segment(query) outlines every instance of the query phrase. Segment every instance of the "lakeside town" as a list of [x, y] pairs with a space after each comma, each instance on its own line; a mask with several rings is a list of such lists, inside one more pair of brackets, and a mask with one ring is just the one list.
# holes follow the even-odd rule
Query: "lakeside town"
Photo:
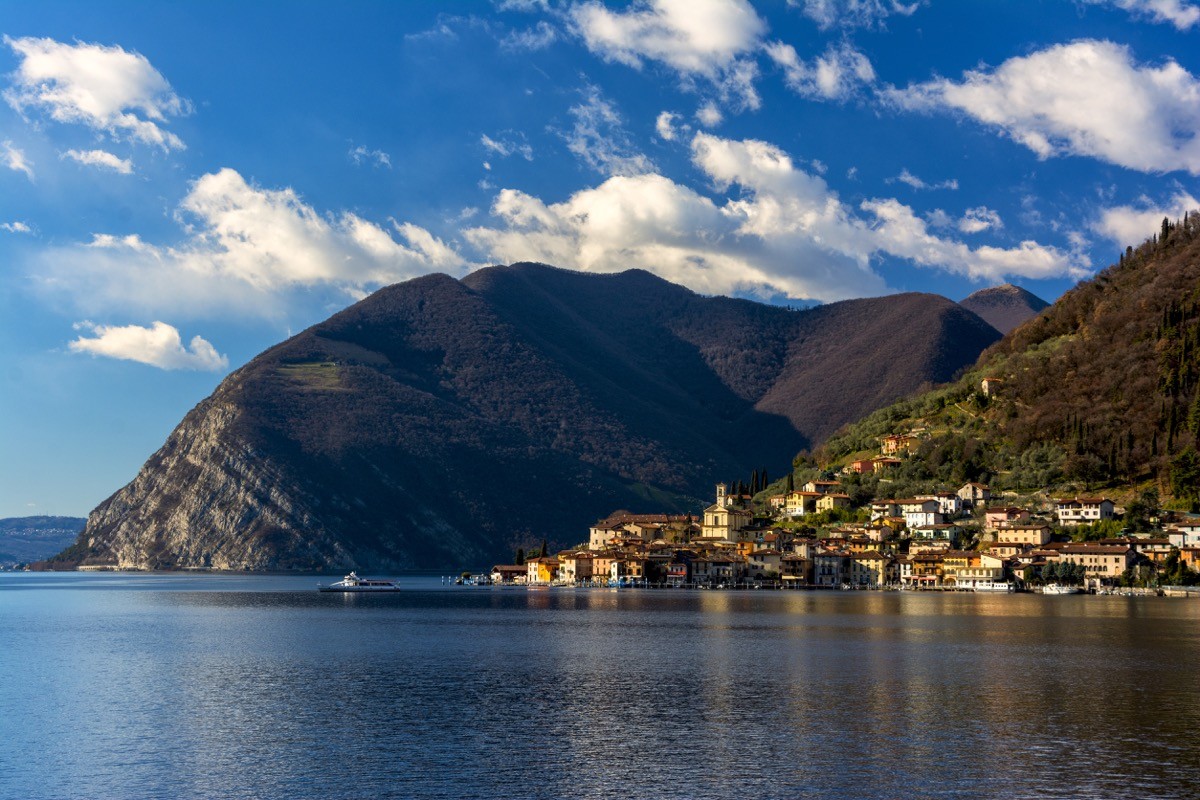
[[758, 491], [758, 486], [716, 484], [714, 502], [700, 514], [635, 514], [619, 510], [591, 526], [586, 543], [554, 553], [518, 554], [517, 563], [497, 565], [483, 575], [464, 578], [467, 582], [530, 586], [647, 586], [696, 588], [897, 589], [988, 592], [1035, 591], [1050, 593], [1156, 593], [1200, 596], [1194, 580], [1200, 561], [1200, 515], [1156, 511], [1143, 531], [1119, 526], [1127, 511], [1105, 496], [1075, 496], [1018, 503], [977, 482], [908, 497], [879, 497], [855, 507], [840, 478], [868, 473], [878, 476], [900, 465], [920, 437], [918, 433], [882, 437], [879, 456], [850, 462], [837, 477], [810, 480], [795, 488], [790, 475], [783, 492]]

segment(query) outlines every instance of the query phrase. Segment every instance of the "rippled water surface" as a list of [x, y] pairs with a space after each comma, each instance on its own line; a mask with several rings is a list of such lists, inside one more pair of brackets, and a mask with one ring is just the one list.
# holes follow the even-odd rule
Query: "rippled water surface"
[[248, 798], [463, 797], [895, 798], [900, 797], [1200, 797], [1200, 601], [1165, 598], [998, 596], [957, 594], [468, 589], [443, 587], [437, 578], [404, 578], [408, 592], [379, 596], [317, 594], [315, 578], [169, 575], [0, 574], [0, 797], [244, 797]]

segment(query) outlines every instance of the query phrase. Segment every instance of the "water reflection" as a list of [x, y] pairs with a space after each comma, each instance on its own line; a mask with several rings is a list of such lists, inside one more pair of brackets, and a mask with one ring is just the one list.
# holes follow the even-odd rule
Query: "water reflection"
[[1200, 760], [1192, 744], [1200, 716], [1194, 669], [1200, 655], [1200, 604], [1183, 600], [879, 593], [452, 590], [430, 581], [392, 596], [318, 595], [311, 579], [97, 578], [95, 583], [73, 576], [24, 583], [1, 599], [0, 638], [6, 645], [6, 680], [0, 683], [0, 778], [4, 796], [341, 797], [352, 784], [361, 794], [398, 797], [697, 797], [975, 797], [1001, 788], [1015, 796], [1200, 797]]

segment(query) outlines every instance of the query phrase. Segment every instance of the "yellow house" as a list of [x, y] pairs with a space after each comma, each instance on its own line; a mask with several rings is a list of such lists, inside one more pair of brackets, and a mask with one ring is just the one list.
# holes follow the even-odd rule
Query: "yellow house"
[[560, 563], [559, 559], [551, 557], [529, 559], [526, 563], [528, 584], [540, 584], [545, 585], [550, 583], [556, 578]]
[[837, 508], [848, 508], [850, 505], [850, 499], [849, 495], [838, 493], [830, 493], [822, 495], [816, 502], [816, 507], [818, 511], [828, 511]]

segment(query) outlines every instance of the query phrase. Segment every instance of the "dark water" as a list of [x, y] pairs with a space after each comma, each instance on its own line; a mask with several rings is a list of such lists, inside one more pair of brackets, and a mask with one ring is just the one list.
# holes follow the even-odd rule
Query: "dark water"
[[570, 797], [871, 798], [927, 797], [1200, 798], [1200, 602], [1179, 599], [851, 593], [706, 592], [447, 589], [435, 579], [405, 579], [413, 590], [390, 596], [319, 595], [313, 578], [2, 574], [0, 589], [0, 797], [127, 798]]

